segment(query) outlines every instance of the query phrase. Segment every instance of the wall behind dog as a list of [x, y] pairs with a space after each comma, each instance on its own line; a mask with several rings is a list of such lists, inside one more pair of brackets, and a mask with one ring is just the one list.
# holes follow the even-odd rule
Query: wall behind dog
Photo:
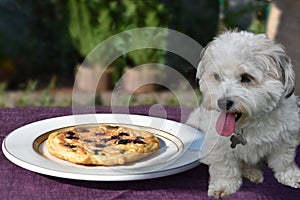
[[296, 88], [295, 93], [300, 96], [300, 52], [299, 50], [300, 46], [300, 42], [299, 38], [300, 34], [300, 1], [295, 1], [275, 0], [271, 5], [271, 9], [268, 22], [267, 35], [272, 39], [282, 44], [286, 47], [287, 54], [292, 60], [293, 66], [294, 64], [297, 79], [296, 80]]

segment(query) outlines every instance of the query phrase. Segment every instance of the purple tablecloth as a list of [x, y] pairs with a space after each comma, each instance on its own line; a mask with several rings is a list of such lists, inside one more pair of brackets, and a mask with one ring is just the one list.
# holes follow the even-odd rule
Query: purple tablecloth
[[[139, 181], [117, 182], [96, 182], [90, 181], [72, 180], [47, 176], [29, 171], [17, 166], [5, 158], [1, 149], [0, 156], [0, 200], [13, 199], [73, 199], [103, 199], [107, 200], [112, 199], [178, 199], [190, 200], [191, 199], [212, 199], [207, 197], [208, 179], [208, 167], [202, 164], [197, 167], [182, 173], [166, 177]], [[0, 109], [0, 143], [4, 140], [5, 136], [15, 129], [29, 123], [39, 120], [54, 117], [72, 114], [72, 108], [12, 108], [10, 109]], [[245, 180], [240, 190], [235, 194], [227, 199], [277, 199], [292, 200], [300, 198], [300, 189], [296, 189], [281, 185], [274, 178], [270, 169], [264, 167], [265, 181], [261, 184], [255, 184]], [[168, 119], [179, 120], [181, 116], [186, 116], [190, 110], [186, 110], [183, 114], [179, 108], [166, 107]], [[150, 107], [142, 106], [130, 108], [130, 113], [139, 114], [148, 114]], [[111, 113], [111, 108], [97, 108], [97, 113]], [[298, 165], [300, 162], [300, 147], [296, 158]], [[120, 114], [125, 110], [119, 109]]]

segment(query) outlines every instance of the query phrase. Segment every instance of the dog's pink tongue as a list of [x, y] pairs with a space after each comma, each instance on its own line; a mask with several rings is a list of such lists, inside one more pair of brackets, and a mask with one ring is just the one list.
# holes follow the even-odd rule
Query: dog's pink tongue
[[225, 136], [227, 137], [232, 135], [235, 129], [235, 114], [225, 113], [226, 112], [221, 112], [221, 113], [217, 120], [216, 125], [216, 130], [221, 136]]

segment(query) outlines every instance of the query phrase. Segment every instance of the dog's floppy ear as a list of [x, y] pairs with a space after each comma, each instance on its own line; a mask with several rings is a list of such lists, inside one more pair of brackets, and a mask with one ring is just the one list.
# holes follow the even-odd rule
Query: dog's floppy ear
[[293, 69], [293, 64], [292, 66], [291, 60], [288, 56], [284, 54], [285, 55], [280, 56], [280, 62], [279, 64], [282, 71], [283, 83], [284, 83], [285, 95], [286, 98], [290, 97], [294, 92], [295, 88], [295, 73]]
[[263, 48], [258, 47], [257, 49], [261, 50], [256, 52], [258, 53], [258, 57], [263, 58], [261, 57], [267, 58], [270, 62], [271, 66], [273, 66], [276, 70], [276, 74], [278, 74], [283, 84], [284, 94], [286, 98], [290, 97], [294, 92], [295, 88], [295, 74], [291, 60], [287, 55], [284, 46], [280, 44], [274, 42], [273, 40], [269, 39], [267, 35], [263, 34], [261, 34], [257, 35], [257, 40], [259, 40], [259, 43]]
[[278, 44], [276, 45], [275, 46], [275, 50], [276, 49], [272, 57], [272, 58], [275, 62], [277, 66], [281, 72], [282, 76], [282, 80], [284, 87], [285, 93], [285, 97], [287, 98], [291, 96], [294, 92], [295, 88], [295, 74], [292, 63], [290, 58], [286, 55], [284, 46]]

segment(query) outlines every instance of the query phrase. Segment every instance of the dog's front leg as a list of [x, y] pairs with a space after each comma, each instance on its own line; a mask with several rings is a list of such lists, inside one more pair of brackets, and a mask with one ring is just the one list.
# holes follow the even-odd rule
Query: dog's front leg
[[217, 198], [224, 198], [236, 192], [240, 187], [242, 183], [241, 172], [241, 171], [237, 162], [235, 159], [226, 158], [222, 158], [216, 162], [214, 162], [209, 166], [210, 180], [209, 184], [208, 195]]
[[269, 167], [273, 169], [275, 177], [280, 183], [296, 188], [300, 188], [300, 171], [294, 160], [296, 151], [297, 143], [293, 144], [295, 145], [288, 144], [281, 146], [278, 150], [274, 152], [268, 157], [268, 161]]

